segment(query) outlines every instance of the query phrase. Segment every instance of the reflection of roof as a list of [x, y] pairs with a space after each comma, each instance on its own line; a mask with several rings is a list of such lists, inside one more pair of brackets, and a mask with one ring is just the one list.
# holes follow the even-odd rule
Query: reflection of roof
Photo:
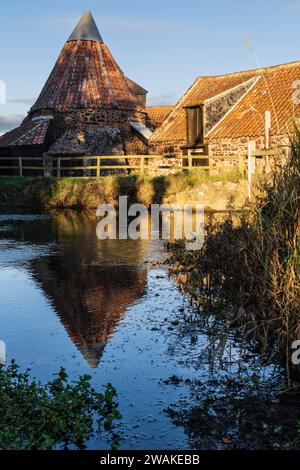
[[300, 62], [293, 63], [270, 67], [263, 69], [252, 70], [224, 75], [208, 77], [198, 77], [191, 87], [186, 92], [160, 128], [156, 130], [151, 139], [151, 143], [184, 142], [186, 137], [186, 127], [184, 106], [203, 103], [212, 98], [248, 81], [252, 78], [257, 78], [252, 87], [249, 88], [240, 101], [236, 104], [210, 133], [208, 137], [213, 138], [256, 136], [264, 134], [264, 114], [268, 109], [272, 113], [272, 128], [277, 134], [286, 132], [292, 125], [292, 121], [296, 111], [299, 113], [299, 105], [295, 106], [292, 101], [293, 83], [300, 78]]
[[71, 247], [73, 247], [68, 230], [74, 231], [73, 219], [60, 219], [67, 223], [66, 227], [61, 224], [59, 225], [60, 231], [67, 230], [67, 237], [64, 243], [60, 244], [61, 254], [57, 257], [42, 258], [31, 263], [34, 277], [39, 283], [52, 304], [63, 325], [74, 343], [91, 367], [97, 367], [103, 353], [106, 343], [112, 336], [126, 309], [143, 295], [147, 280], [147, 271], [135, 266], [113, 265], [93, 266], [87, 261], [86, 256], [96, 259], [97, 243], [96, 233], [89, 234], [81, 250], [71, 254]]
[[92, 344], [77, 345], [77, 347], [80, 352], [84, 358], [91, 368], [97, 368], [98, 366], [104, 350], [106, 342], [104, 340], [103, 342]]
[[163, 105], [161, 106], [147, 106], [146, 110], [148, 118], [152, 123], [160, 125], [173, 110], [175, 106], [167, 105]]
[[21, 125], [15, 129], [7, 133], [0, 137], [0, 147], [13, 146], [21, 146], [42, 145], [45, 140], [51, 119], [44, 119], [43, 118], [32, 121], [25, 119]]
[[33, 277], [48, 299], [70, 338], [92, 368], [95, 367], [101, 358], [104, 349], [107, 342], [113, 335], [117, 326], [124, 316], [126, 309], [143, 296], [147, 283], [147, 270], [141, 266], [141, 262], [145, 255], [145, 243], [141, 241], [115, 240], [99, 241], [96, 232], [96, 227], [99, 220], [94, 211], [63, 211], [55, 214], [53, 218], [46, 219], [44, 224], [36, 224], [33, 229], [32, 223], [22, 226], [22, 238], [33, 243], [43, 243], [56, 241], [56, 247], [52, 255], [31, 260], [30, 269]]

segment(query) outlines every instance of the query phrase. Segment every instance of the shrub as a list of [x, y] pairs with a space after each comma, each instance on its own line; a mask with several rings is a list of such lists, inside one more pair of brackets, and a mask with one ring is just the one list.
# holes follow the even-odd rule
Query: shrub
[[86, 375], [82, 376], [76, 381], [69, 383], [66, 371], [62, 368], [56, 378], [44, 385], [35, 380], [30, 381], [29, 370], [22, 373], [17, 363], [13, 360], [9, 366], [0, 366], [0, 448], [12, 450], [32, 450], [37, 449], [41, 450], [57, 448], [61, 446], [66, 447], [74, 445], [81, 449], [93, 433], [95, 418], [98, 422], [98, 433], [103, 428], [107, 430], [112, 430], [115, 420], [122, 419], [116, 401], [116, 391], [111, 384], [107, 385], [104, 393], [97, 393], [90, 383], [91, 377]]

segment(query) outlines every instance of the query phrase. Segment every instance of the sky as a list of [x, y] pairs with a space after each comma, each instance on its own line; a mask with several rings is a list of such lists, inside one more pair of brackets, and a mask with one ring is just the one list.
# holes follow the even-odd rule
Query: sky
[[258, 67], [253, 52], [247, 47], [244, 36], [248, 36], [253, 44], [260, 66], [266, 66], [300, 60], [299, 22], [300, 18], [300, 0], [181, 0], [153, 0], [146, 2], [131, 0], [71, 0], [53, 0], [49, 2], [38, 0], [2, 0], [0, 11], [0, 98], [1, 102], [1, 84], [5, 83], [6, 93], [6, 104], [0, 104], [0, 134], [18, 125], [25, 116], [39, 94], [54, 65], [63, 46], [84, 11], [91, 10], [103, 38], [125, 74], [148, 90], [148, 104], [174, 104], [198, 75], [215, 75]]

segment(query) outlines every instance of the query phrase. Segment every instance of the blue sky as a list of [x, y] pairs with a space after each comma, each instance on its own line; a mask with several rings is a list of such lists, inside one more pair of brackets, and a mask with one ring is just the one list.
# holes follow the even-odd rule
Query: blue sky
[[1, 44], [0, 55], [0, 80], [5, 81], [7, 93], [7, 105], [0, 104], [0, 133], [12, 128], [24, 117], [38, 95], [54, 64], [66, 39], [85, 10], [91, 10], [104, 40], [126, 75], [136, 81], [149, 90], [149, 104], [162, 104], [175, 103], [185, 90], [198, 75], [219, 74], [256, 67], [254, 56], [245, 44], [244, 35], [248, 35], [255, 47], [260, 63], [264, 66], [287, 62], [300, 59], [299, 23], [300, 17], [300, 0], [238, 0], [154, 0], [143, 2], [134, 0], [90, 1], [75, 0], [69, 1], [62, 0], [40, 1], [4, 0], [1, 4], [0, 29]]

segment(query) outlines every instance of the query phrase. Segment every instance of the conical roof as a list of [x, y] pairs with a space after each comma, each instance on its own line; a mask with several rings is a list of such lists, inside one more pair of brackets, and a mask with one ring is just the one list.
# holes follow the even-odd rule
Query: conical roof
[[91, 13], [92, 12], [87, 11], [83, 15], [72, 33], [67, 41], [76, 40], [87, 40], [103, 42], [102, 38], [100, 34], [97, 26]]
[[143, 107], [135, 94], [131, 90], [127, 79], [113, 57], [109, 49], [103, 42], [101, 36], [90, 12], [86, 12], [65, 44], [61, 53], [39, 97], [30, 112], [36, 112], [43, 109], [64, 110], [82, 108], [114, 109], [140, 111], [144, 111]]

